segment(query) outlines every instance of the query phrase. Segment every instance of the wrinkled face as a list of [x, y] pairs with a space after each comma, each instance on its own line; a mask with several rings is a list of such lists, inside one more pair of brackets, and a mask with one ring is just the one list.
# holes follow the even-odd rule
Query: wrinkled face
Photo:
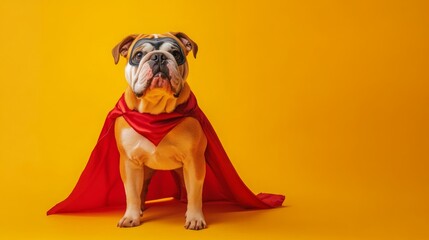
[[136, 39], [131, 46], [132, 47], [128, 55], [128, 62], [125, 71], [126, 78], [128, 83], [137, 97], [141, 97], [149, 93], [154, 89], [162, 89], [168, 94], [178, 97], [187, 77], [188, 65], [187, 67], [186, 55], [177, 40], [171, 37], [158, 37], [156, 35], [151, 38], [146, 38]]

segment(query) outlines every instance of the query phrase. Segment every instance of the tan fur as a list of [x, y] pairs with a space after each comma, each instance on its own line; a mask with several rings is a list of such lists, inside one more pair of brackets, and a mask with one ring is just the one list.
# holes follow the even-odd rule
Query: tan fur
[[[198, 121], [191, 117], [186, 118], [167, 134], [157, 146], [153, 145], [148, 139], [138, 133], [127, 123], [123, 117], [118, 117], [115, 123], [115, 136], [120, 154], [120, 173], [125, 187], [127, 208], [125, 214], [118, 223], [118, 227], [131, 227], [140, 225], [147, 187], [154, 170], [176, 170], [182, 178], [186, 187], [188, 200], [185, 224], [185, 228], [197, 230], [207, 227], [202, 210], [202, 191], [206, 169], [204, 153], [207, 145], [207, 139]], [[166, 92], [164, 97], [168, 100], [149, 101], [147, 97], [137, 97], [129, 86], [125, 92], [125, 100], [128, 108], [144, 113], [158, 114], [162, 112], [168, 112], [188, 100], [191, 91], [189, 85], [185, 82], [178, 98], [170, 100], [171, 93]], [[178, 68], [185, 80], [187, 74], [187, 63]], [[121, 46], [114, 48], [115, 61], [121, 51]], [[128, 38], [126, 38], [127, 50], [132, 47]], [[188, 52], [192, 49], [187, 49], [182, 43], [182, 48]], [[170, 37], [175, 35], [166, 34]], [[123, 40], [120, 44], [124, 44]]]
[[[132, 109], [141, 112], [155, 114], [159, 114], [159, 109], [167, 109], [167, 102], [163, 102], [166, 104], [153, 104], [149, 102], [148, 98], [143, 97], [141, 98], [136, 98], [135, 95], [129, 86], [128, 86], [125, 92], [125, 100], [129, 109]], [[179, 105], [185, 102], [189, 97], [190, 93], [190, 89], [189, 84], [185, 83], [181, 93], [177, 99], [175, 101], [174, 108], [178, 105]], [[173, 98], [175, 98], [170, 94], [169, 96]], [[168, 112], [166, 111], [161, 111], [164, 112]]]

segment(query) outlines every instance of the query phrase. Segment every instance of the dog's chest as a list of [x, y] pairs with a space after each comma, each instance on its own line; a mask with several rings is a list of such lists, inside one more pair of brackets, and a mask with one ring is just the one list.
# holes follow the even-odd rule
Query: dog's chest
[[143, 136], [137, 133], [134, 129], [130, 128], [123, 128], [120, 135], [120, 140], [128, 157], [131, 158], [131, 157], [136, 150], [138, 150], [142, 151], [142, 153], [148, 154], [150, 155], [154, 153], [156, 149], [156, 147], [153, 143]]
[[162, 170], [167, 170], [176, 169], [182, 167], [184, 155], [183, 151], [173, 143], [169, 142], [161, 142], [157, 147], [150, 141], [145, 137], [136, 132], [132, 127], [121, 129], [119, 142], [122, 145], [123, 151], [127, 158], [145, 165], [153, 169]]

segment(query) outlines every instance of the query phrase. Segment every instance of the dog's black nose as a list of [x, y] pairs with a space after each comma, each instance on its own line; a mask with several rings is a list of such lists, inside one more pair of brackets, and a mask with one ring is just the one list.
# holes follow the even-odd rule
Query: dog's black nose
[[167, 61], [167, 57], [162, 53], [156, 53], [152, 55], [150, 59], [155, 62], [158, 63], [163, 63], [166, 59]]

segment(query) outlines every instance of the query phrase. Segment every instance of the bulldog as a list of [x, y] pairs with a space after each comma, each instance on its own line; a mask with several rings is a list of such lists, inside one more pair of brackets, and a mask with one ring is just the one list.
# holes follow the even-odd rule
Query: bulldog
[[[133, 129], [123, 117], [117, 117], [114, 128], [115, 137], [120, 155], [120, 175], [125, 188], [126, 200], [126, 209], [124, 214], [117, 224], [118, 227], [134, 227], [141, 224], [146, 194], [151, 177], [156, 170], [175, 170], [181, 177], [187, 193], [187, 206], [184, 228], [194, 230], [199, 230], [207, 227], [202, 208], [202, 191], [206, 170], [205, 158], [204, 154], [207, 144], [207, 140], [199, 121], [191, 117], [187, 117], [170, 131], [157, 146]], [[155, 115], [172, 112], [179, 105], [187, 101], [191, 92], [190, 88], [186, 81], [189, 69], [186, 57], [192, 51], [194, 58], [199, 50], [197, 44], [185, 34], [180, 32], [170, 32], [163, 34], [150, 34], [130, 35], [117, 44], [112, 51], [115, 63], [119, 63], [120, 55], [126, 59], [125, 76], [128, 83], [124, 96], [127, 107], [132, 110]]]
[[198, 45], [183, 32], [174, 33], [130, 35], [117, 44], [112, 51], [116, 65], [122, 55], [126, 60], [125, 75], [128, 86], [112, 110], [108, 113], [97, 142], [81, 175], [73, 190], [68, 197], [48, 210], [47, 215], [63, 213], [73, 213], [104, 209], [126, 205], [125, 213], [116, 225], [120, 227], [135, 227], [141, 224], [145, 200], [153, 200], [167, 198], [187, 201], [185, 228], [195, 230], [207, 228], [202, 209], [202, 203], [218, 201], [232, 203], [247, 209], [266, 209], [280, 207], [285, 199], [284, 195], [265, 193], [254, 194], [245, 184], [238, 174], [223, 147], [211, 123], [199, 107], [195, 96], [186, 82], [188, 71], [187, 55], [191, 52], [196, 56], [198, 49]]

